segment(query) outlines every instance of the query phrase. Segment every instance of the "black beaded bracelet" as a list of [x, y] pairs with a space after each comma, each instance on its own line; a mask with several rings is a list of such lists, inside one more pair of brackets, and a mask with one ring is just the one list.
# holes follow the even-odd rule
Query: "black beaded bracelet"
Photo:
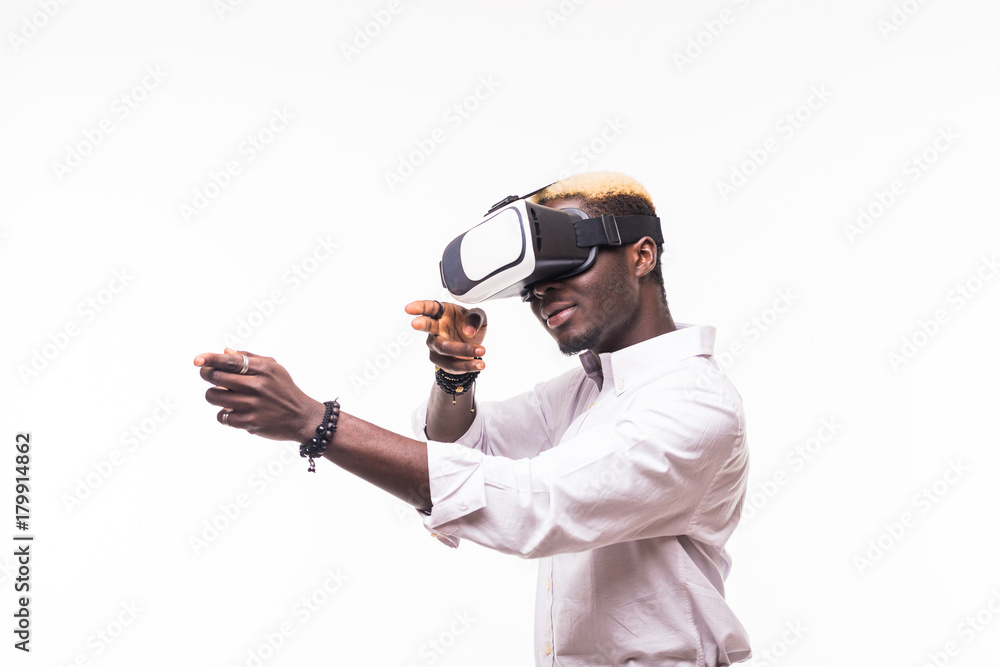
[[299, 449], [301, 458], [309, 457], [309, 472], [316, 472], [314, 458], [323, 454], [336, 432], [340, 409], [339, 402], [335, 399], [324, 403], [326, 408], [323, 420], [320, 425], [316, 427], [316, 436], [306, 442], [301, 444]]
[[[436, 381], [438, 386], [447, 393], [453, 396], [453, 405], [456, 404], [457, 395], [467, 392], [471, 388], [481, 371], [474, 371], [462, 374], [456, 375], [448, 373], [439, 367], [436, 367]], [[478, 360], [482, 357], [474, 357]]]

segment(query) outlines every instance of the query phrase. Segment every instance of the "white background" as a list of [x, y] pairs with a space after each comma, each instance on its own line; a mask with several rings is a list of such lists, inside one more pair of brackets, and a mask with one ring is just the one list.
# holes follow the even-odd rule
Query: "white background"
[[[276, 357], [320, 401], [337, 396], [348, 412], [409, 435], [409, 413], [433, 384], [422, 338], [410, 333], [405, 302], [443, 296], [436, 271], [441, 248], [498, 200], [581, 170], [620, 169], [646, 184], [664, 221], [666, 286], [675, 320], [716, 325], [720, 359], [744, 397], [753, 449], [748, 516], [729, 544], [735, 564], [726, 594], [751, 635], [758, 665], [987, 665], [1000, 651], [1000, 573], [996, 569], [998, 303], [996, 182], [1000, 7], [990, 2], [847, 1], [467, 3], [438, 0], [371, 2], [49, 2], [10, 0], [0, 15], [0, 274], [4, 317], [0, 497], [9, 515], [1, 553], [3, 664], [172, 665], [279, 665], [531, 665], [534, 564], [465, 544], [452, 551], [429, 538], [411, 509], [324, 461], [314, 476], [290, 446], [219, 426], [192, 361], [198, 352], [219, 351], [243, 327], [243, 348]], [[479, 398], [506, 397], [571, 366], [519, 302], [489, 303], [488, 368], [479, 382]], [[31, 431], [32, 653], [14, 650], [14, 439], [18, 431]], [[858, 226], [859, 206], [881, 214]], [[232, 160], [240, 170], [227, 181], [218, 174]], [[251, 135], [266, 143], [249, 160]], [[275, 109], [295, 117], [279, 125]]]

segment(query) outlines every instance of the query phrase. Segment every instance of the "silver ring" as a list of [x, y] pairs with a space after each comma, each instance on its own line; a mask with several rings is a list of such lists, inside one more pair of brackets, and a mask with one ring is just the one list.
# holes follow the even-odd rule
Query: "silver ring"
[[243, 360], [243, 366], [239, 373], [240, 374], [247, 374], [249, 367], [249, 358], [245, 355], [240, 355]]
[[221, 420], [223, 425], [228, 426], [229, 426], [228, 421], [229, 416], [230, 412], [233, 412], [230, 410], [225, 410], [222, 414]]

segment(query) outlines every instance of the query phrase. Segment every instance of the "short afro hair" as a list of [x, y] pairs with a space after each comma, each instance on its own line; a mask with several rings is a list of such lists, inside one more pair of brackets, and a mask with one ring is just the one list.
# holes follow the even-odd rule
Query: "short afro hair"
[[[530, 201], [544, 206], [548, 201], [559, 199], [582, 199], [581, 209], [589, 216], [597, 217], [603, 214], [618, 215], [656, 215], [655, 208], [648, 192], [638, 181], [623, 173], [607, 171], [576, 174], [552, 184], [531, 196]], [[662, 272], [662, 263], [663, 249], [662, 244], [657, 244], [657, 262], [650, 274], [661, 291], [664, 303], [667, 302]]]

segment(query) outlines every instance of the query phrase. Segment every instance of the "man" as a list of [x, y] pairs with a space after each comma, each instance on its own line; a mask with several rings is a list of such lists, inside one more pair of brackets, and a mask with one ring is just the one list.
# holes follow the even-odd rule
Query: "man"
[[[462, 537], [500, 551], [540, 560], [534, 652], [537, 665], [726, 665], [750, 657], [747, 634], [724, 600], [724, 582], [731, 564], [723, 547], [739, 521], [746, 484], [748, 458], [740, 397], [712, 359], [714, 328], [675, 325], [667, 305], [658, 258], [663, 250], [648, 235], [633, 243], [601, 247], [592, 268], [568, 278], [539, 280], [530, 287], [531, 309], [566, 355], [580, 353], [581, 366], [508, 401], [477, 404], [471, 391], [447, 393], [447, 383], [433, 388], [425, 409], [418, 409], [417, 431], [426, 433], [427, 443], [393, 434], [343, 413], [324, 457], [409, 502], [423, 512], [426, 528], [454, 547]], [[304, 395], [274, 360], [229, 350], [223, 355], [204, 354], [195, 359], [203, 377], [218, 386], [208, 390], [208, 401], [223, 408], [219, 420], [272, 439], [307, 441], [324, 418], [324, 405]], [[431, 361], [452, 379], [484, 369], [486, 314], [451, 304], [417, 300], [406, 307], [416, 329], [427, 332]], [[649, 195], [641, 185], [622, 174], [596, 173], [567, 178], [535, 194], [532, 201], [550, 208], [579, 208], [589, 215], [655, 215]]]

